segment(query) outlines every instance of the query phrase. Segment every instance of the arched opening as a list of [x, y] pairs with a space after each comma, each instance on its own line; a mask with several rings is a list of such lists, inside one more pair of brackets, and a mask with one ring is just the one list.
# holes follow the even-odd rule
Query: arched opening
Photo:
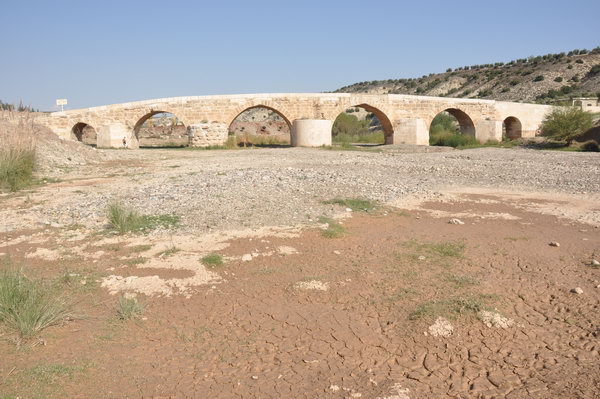
[[82, 142], [87, 145], [96, 146], [97, 140], [97, 134], [95, 130], [91, 125], [81, 122], [79, 122], [73, 126], [72, 130], [72, 134], [74, 138], [78, 141]]
[[388, 117], [380, 110], [367, 104], [359, 104], [346, 109], [336, 117], [332, 129], [332, 142], [344, 145], [363, 145], [361, 146], [393, 144], [393, 129], [392, 124]]
[[233, 120], [229, 126], [228, 131], [229, 136], [228, 140], [228, 144], [233, 146], [254, 147], [281, 147], [290, 145], [291, 137], [291, 124], [287, 118], [280, 112], [273, 108], [261, 105], [257, 105], [246, 109], [238, 114]]
[[464, 111], [454, 108], [449, 108], [435, 115], [431, 123], [429, 131], [430, 145], [447, 146], [456, 147], [470, 145], [478, 143], [475, 137], [475, 127], [473, 121]]
[[141, 117], [134, 127], [134, 133], [139, 143], [139, 147], [154, 148], [170, 148], [183, 147], [187, 146], [189, 142], [186, 127], [174, 114], [162, 111], [153, 111]]
[[510, 116], [506, 118], [503, 122], [503, 133], [502, 135], [503, 139], [512, 140], [517, 139], [522, 137], [522, 126], [520, 120], [515, 117]]

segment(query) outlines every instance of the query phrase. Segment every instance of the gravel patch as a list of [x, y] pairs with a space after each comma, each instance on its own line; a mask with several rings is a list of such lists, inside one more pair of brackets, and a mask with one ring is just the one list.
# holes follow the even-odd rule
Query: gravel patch
[[[321, 216], [332, 216], [341, 210], [335, 205], [324, 205], [321, 201], [339, 197], [362, 197], [382, 203], [396, 203], [404, 199], [437, 199], [444, 188], [469, 187], [511, 190], [525, 192], [554, 192], [579, 195], [590, 199], [600, 197], [600, 158], [599, 154], [519, 149], [498, 149], [490, 148], [458, 151], [403, 153], [396, 148], [380, 152], [345, 151], [295, 148], [221, 151], [159, 150], [111, 151], [111, 158], [119, 157], [124, 165], [84, 165], [74, 172], [80, 180], [69, 181], [69, 176], [61, 175], [65, 181], [38, 189], [32, 196], [25, 216], [15, 217], [14, 206], [0, 211], [0, 217], [8, 221], [7, 230], [37, 226], [41, 223], [80, 224], [96, 229], [106, 225], [105, 210], [108, 202], [116, 198], [146, 214], [174, 213], [182, 217], [181, 231], [186, 233], [280, 225], [298, 225], [315, 222]], [[130, 160], [141, 161], [143, 165], [126, 166]], [[86, 182], [85, 178], [98, 181]]]

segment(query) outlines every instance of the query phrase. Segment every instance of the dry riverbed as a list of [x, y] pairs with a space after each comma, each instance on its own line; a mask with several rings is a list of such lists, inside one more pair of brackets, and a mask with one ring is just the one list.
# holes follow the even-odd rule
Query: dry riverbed
[[[47, 171], [52, 182], [25, 192], [0, 196], [0, 257], [23, 268], [27, 276], [51, 282], [74, 301], [75, 319], [46, 329], [37, 338], [17, 343], [10, 331], [4, 331], [0, 343], [0, 397], [229, 397], [436, 398], [596, 398], [600, 389], [600, 268], [592, 262], [600, 257], [600, 158], [597, 154], [507, 149], [427, 152], [393, 148], [381, 152], [296, 149], [221, 151], [162, 150], [112, 151], [97, 163]], [[148, 215], [175, 215], [181, 218], [179, 225], [136, 234], [116, 235], [107, 230], [106, 206], [115, 199]], [[145, 307], [138, 317], [125, 322], [115, 315], [119, 298], [134, 298]], [[377, 207], [370, 211], [325, 202], [333, 198], [369, 198]]]

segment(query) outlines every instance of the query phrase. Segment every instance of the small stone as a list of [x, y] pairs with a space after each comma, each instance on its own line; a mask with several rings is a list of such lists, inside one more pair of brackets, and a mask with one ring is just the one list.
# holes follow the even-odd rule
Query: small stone
[[560, 244], [557, 242], [553, 241], [549, 243], [550, 246], [555, 247], [560, 247]]
[[341, 253], [340, 251], [336, 250], [335, 251], [334, 249], [333, 254], [338, 255], [342, 254]]
[[258, 376], [254, 375], [250, 377], [254, 380], [258, 380], [260, 378]]
[[418, 260], [422, 260], [421, 261], [426, 259], [426, 257], [421, 255], [421, 256], [418, 257]]
[[244, 254], [241, 259], [243, 262], [247, 262], [251, 261], [253, 257], [252, 256], [251, 254]]
[[352, 210], [353, 209], [349, 208], [344, 209], [347, 211], [345, 212], [352, 212]]
[[600, 266], [600, 261], [599, 261], [595, 259], [593, 259], [591, 263], [594, 266]]
[[454, 218], [449, 221], [450, 224], [459, 225], [464, 225], [465, 223], [459, 219]]
[[579, 287], [577, 287], [572, 289], [571, 288], [571, 293], [572, 293], [579, 294], [577, 295], [583, 294], [583, 289]]
[[336, 385], [331, 385], [329, 388], [331, 391], [336, 392], [340, 390], [340, 387]]
[[428, 331], [429, 329], [429, 334], [435, 337], [448, 337], [452, 335], [454, 328], [448, 320], [442, 317], [438, 317], [433, 325], [429, 326]]

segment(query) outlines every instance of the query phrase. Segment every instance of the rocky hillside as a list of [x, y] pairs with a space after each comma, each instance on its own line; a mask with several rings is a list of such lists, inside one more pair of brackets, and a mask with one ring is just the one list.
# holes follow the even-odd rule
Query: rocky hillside
[[546, 103], [551, 104], [574, 97], [585, 96], [600, 96], [600, 46], [592, 50], [575, 50], [568, 53], [551, 54], [506, 62], [498, 62], [494, 64], [474, 65], [455, 69], [449, 68], [446, 72], [426, 75], [420, 78], [396, 79], [362, 82], [343, 87], [334, 92], [339, 93], [403, 94], [490, 99], [513, 101]]

